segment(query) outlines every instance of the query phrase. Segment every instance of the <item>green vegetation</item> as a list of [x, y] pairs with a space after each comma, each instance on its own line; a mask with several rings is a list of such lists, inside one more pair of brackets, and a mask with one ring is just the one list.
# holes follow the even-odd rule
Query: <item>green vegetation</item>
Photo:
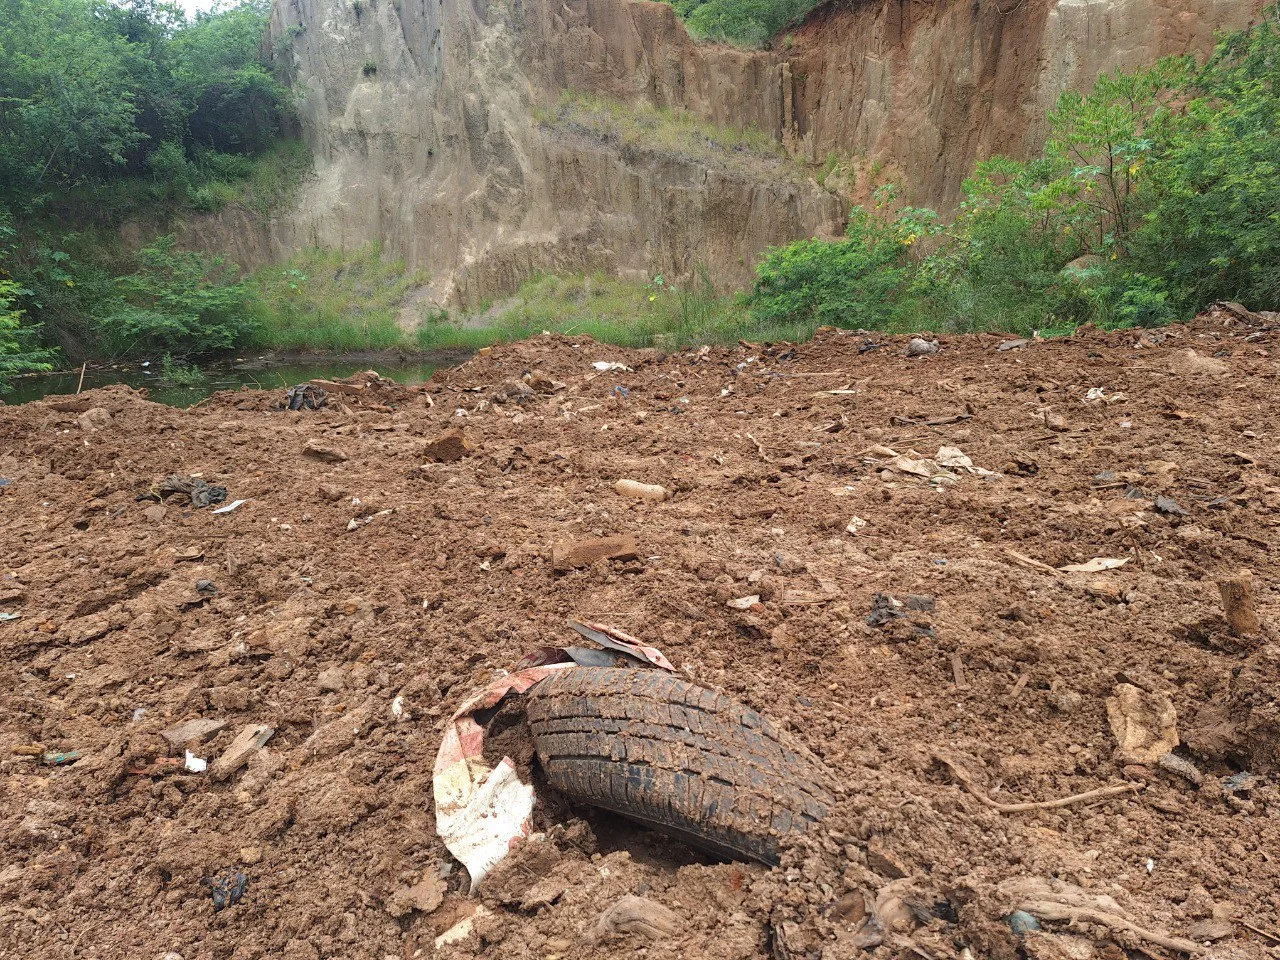
[[460, 325], [441, 314], [426, 320], [417, 329], [417, 345], [422, 349], [473, 348], [496, 342], [512, 342], [547, 331], [584, 336], [624, 346], [658, 346], [671, 349], [707, 343], [735, 342], [739, 339], [795, 340], [810, 332], [802, 323], [761, 324], [751, 318], [734, 298], [717, 296], [704, 274], [685, 285], [672, 284], [659, 275], [648, 283], [627, 282], [597, 275], [541, 275], [526, 282], [515, 296], [479, 317], [473, 316]]
[[798, 20], [818, 5], [819, 0], [668, 0], [685, 22], [690, 34], [696, 38], [730, 43], [742, 47], [761, 47], [791, 22]]
[[403, 260], [384, 260], [381, 249], [375, 245], [353, 252], [306, 250], [284, 265], [260, 270], [248, 280], [260, 326], [253, 341], [256, 345], [276, 349], [348, 351], [390, 349], [409, 345], [397, 316], [414, 289], [428, 281], [424, 274], [407, 270]]
[[758, 323], [805, 322], [897, 329], [1007, 330], [1066, 329], [1087, 321], [1109, 326], [1151, 325], [1188, 317], [1214, 299], [1234, 299], [1265, 310], [1280, 301], [1280, 31], [1274, 7], [1257, 27], [1222, 38], [1212, 58], [1199, 68], [1188, 58], [1166, 60], [1143, 72], [1103, 76], [1089, 95], [1067, 93], [1049, 117], [1050, 135], [1042, 156], [1026, 163], [1000, 157], [981, 163], [964, 186], [964, 198], [954, 219], [945, 225], [933, 211], [901, 208], [891, 187], [878, 190], [873, 210], [855, 209], [846, 239], [834, 242], [808, 240], [770, 251], [760, 265], [748, 305]]
[[305, 148], [280, 136], [291, 106], [287, 87], [278, 80], [263, 43], [271, 0], [237, 0], [189, 22], [176, 4], [155, 0], [0, 0], [0, 259], [3, 299], [0, 350], [6, 375], [39, 369], [53, 356], [43, 343], [98, 357], [149, 355], [199, 356], [252, 338], [256, 324], [247, 303], [248, 290], [222, 262], [176, 251], [170, 239], [155, 240], [136, 254], [123, 250], [117, 233], [122, 222], [142, 220], [160, 234], [182, 213], [215, 211], [232, 202], [262, 214], [289, 198], [311, 163]]
[[687, 111], [628, 104], [574, 91], [563, 91], [554, 110], [538, 110], [534, 117], [541, 125], [585, 132], [626, 147], [660, 152], [731, 166], [751, 164], [754, 172], [759, 173], [761, 161], [776, 166], [788, 177], [803, 174], [803, 168], [789, 159], [780, 143], [759, 129], [722, 127], [710, 123]]

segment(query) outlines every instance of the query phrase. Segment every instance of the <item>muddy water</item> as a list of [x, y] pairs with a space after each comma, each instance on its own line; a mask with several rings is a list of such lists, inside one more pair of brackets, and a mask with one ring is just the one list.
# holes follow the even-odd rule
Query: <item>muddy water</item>
[[[119, 383], [148, 390], [150, 399], [173, 407], [187, 407], [204, 399], [216, 391], [249, 387], [255, 389], [281, 389], [312, 379], [335, 379], [371, 369], [404, 384], [418, 384], [426, 381], [435, 370], [461, 363], [468, 354], [451, 351], [408, 356], [393, 354], [374, 354], [340, 357], [311, 356], [263, 357], [249, 361], [205, 367], [203, 382], [189, 386], [182, 386], [164, 381], [157, 363], [146, 366], [88, 369], [85, 373], [83, 390]], [[18, 404], [54, 395], [75, 394], [79, 382], [80, 370], [16, 378], [9, 392], [0, 394], [0, 399], [9, 404]]]

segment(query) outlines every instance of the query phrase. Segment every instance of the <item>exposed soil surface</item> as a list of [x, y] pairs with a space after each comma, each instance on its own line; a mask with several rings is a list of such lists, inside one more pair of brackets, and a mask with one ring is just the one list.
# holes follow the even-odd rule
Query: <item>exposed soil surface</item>
[[[431, 957], [435, 938], [484, 903], [468, 934], [439, 953], [499, 957], [753, 957], [1102, 958], [1179, 953], [1148, 937], [1191, 938], [1217, 958], [1280, 956], [1280, 649], [1273, 631], [1280, 622], [1276, 332], [1219, 313], [1162, 332], [1093, 333], [1001, 351], [997, 336], [943, 337], [939, 353], [909, 359], [905, 340], [826, 331], [804, 347], [714, 349], [668, 356], [552, 337], [495, 349], [412, 390], [378, 380], [318, 411], [282, 411], [283, 392], [222, 393], [189, 412], [163, 407], [122, 386], [0, 411], [0, 612], [21, 616], [0, 623], [0, 956], [55, 958]], [[823, 759], [842, 785], [832, 816], [774, 869], [717, 862], [547, 795], [536, 815], [549, 839], [522, 847], [475, 896], [435, 834], [430, 773], [445, 717], [465, 695], [535, 647], [576, 642], [568, 617], [606, 621], [662, 649], [684, 674], [766, 713]], [[170, 474], [197, 475], [247, 503], [229, 513], [135, 499]], [[1261, 636], [1232, 637], [1222, 615], [1217, 580], [1252, 570]], [[631, 534], [638, 557], [552, 571], [557, 541]], [[162, 731], [200, 717], [227, 725], [190, 749], [211, 768], [189, 774]], [[245, 727], [262, 723], [275, 733], [236, 770], [222, 757]], [[1051, 809], [998, 809], [1128, 784], [1130, 791]], [[668, 487], [664, 502], [622, 498], [613, 488], [620, 478]], [[1129, 918], [1119, 927], [1080, 904], [1104, 894]], [[506, 737], [526, 767], [533, 754], [504, 706]], [[1102, 573], [1057, 571], [1098, 557], [1126, 562]], [[668, 908], [639, 923], [630, 894]], [[1076, 905], [1050, 916], [1047, 881]]]

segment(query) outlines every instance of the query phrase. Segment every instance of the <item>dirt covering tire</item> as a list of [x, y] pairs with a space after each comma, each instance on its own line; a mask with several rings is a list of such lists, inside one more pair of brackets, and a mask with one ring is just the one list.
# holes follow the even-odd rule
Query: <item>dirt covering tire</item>
[[538, 759], [550, 785], [570, 799], [611, 810], [723, 857], [778, 865], [781, 839], [804, 832], [827, 815], [833, 801], [831, 775], [818, 759], [759, 714], [727, 697], [658, 670], [578, 667], [551, 675], [530, 690], [527, 714]]

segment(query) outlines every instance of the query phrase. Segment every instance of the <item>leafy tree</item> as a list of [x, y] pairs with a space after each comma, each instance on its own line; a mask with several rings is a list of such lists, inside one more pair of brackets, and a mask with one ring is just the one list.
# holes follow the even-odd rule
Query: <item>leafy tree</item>
[[250, 340], [257, 329], [251, 294], [245, 282], [236, 280], [233, 269], [220, 258], [209, 258], [194, 252], [176, 250], [173, 237], [165, 237], [139, 253], [140, 267], [137, 272], [117, 279], [119, 297], [104, 309], [102, 326], [109, 334], [115, 351], [120, 354], [165, 355], [181, 358], [206, 356]]

